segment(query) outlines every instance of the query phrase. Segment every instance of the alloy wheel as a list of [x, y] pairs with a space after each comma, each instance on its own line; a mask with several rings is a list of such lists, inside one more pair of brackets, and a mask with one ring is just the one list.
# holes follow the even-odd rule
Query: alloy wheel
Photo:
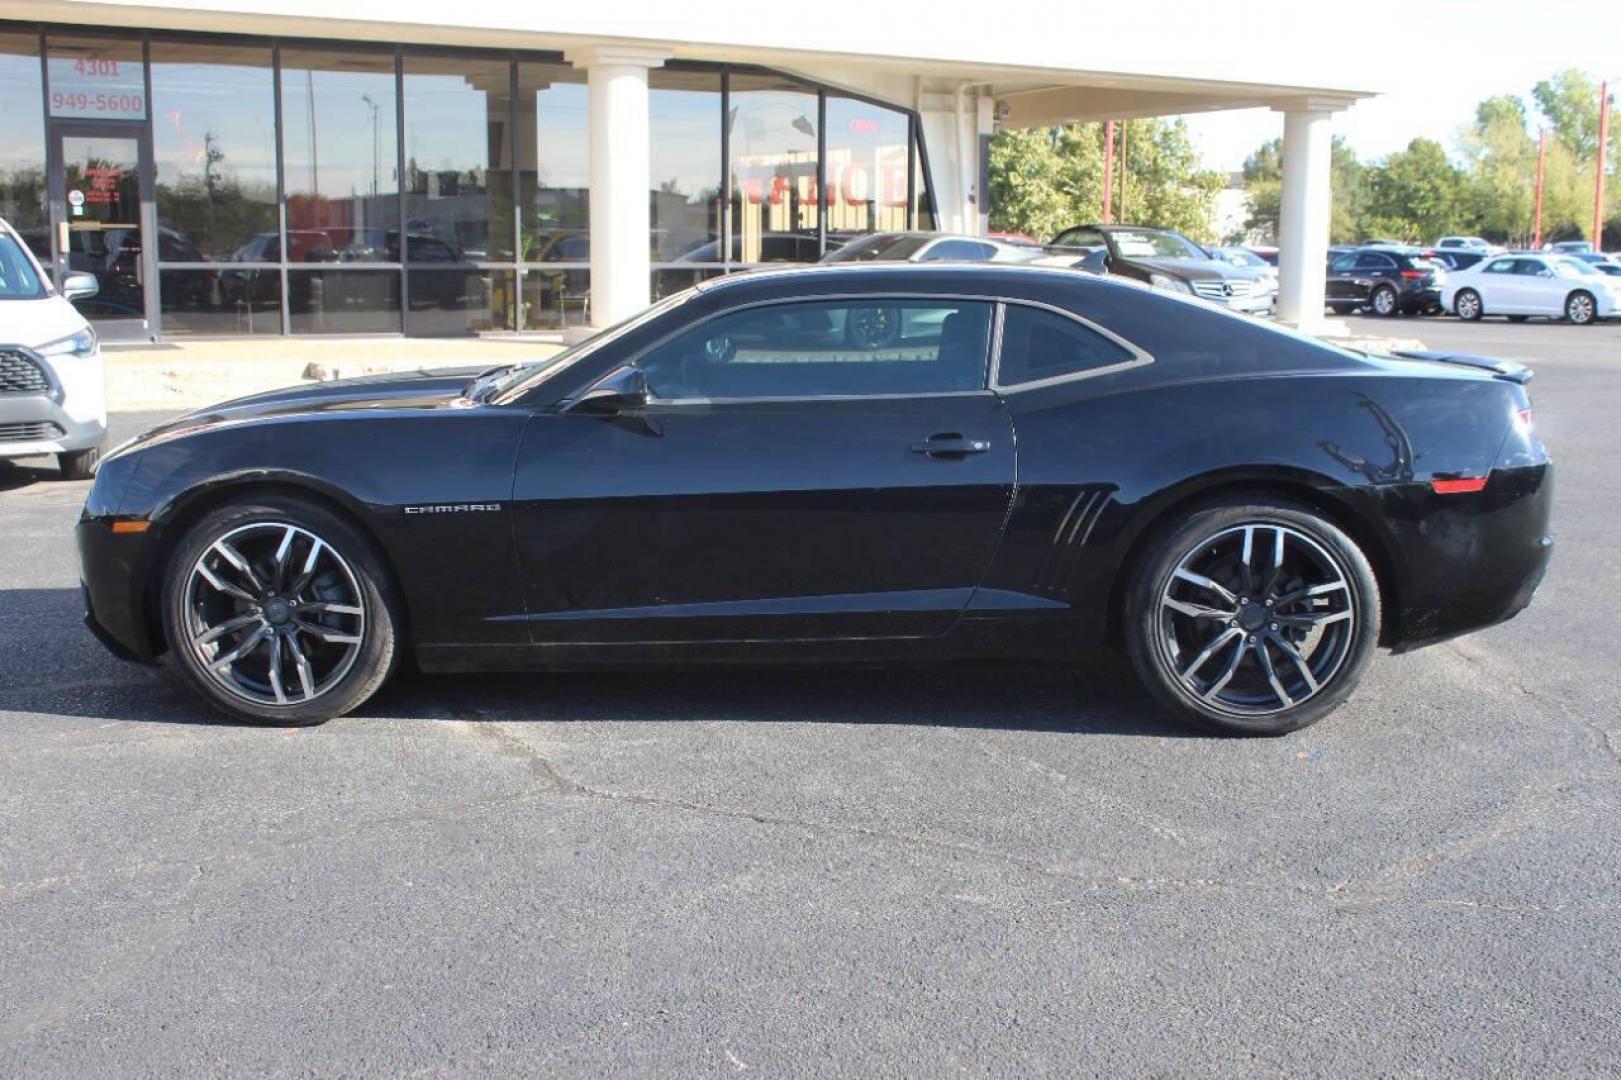
[[310, 530], [289, 523], [270, 521], [239, 526], [214, 541], [195, 561], [187, 577], [183, 606], [185, 640], [200, 668], [215, 683], [236, 698], [259, 705], [282, 706], [304, 704], [332, 690], [354, 666], [365, 636], [367, 614], [355, 572], [337, 550]]
[[1476, 294], [1470, 291], [1466, 291], [1458, 296], [1456, 303], [1456, 312], [1459, 317], [1466, 320], [1472, 320], [1478, 317], [1480, 313], [1480, 299]]
[[1566, 315], [1570, 322], [1579, 325], [1585, 325], [1593, 320], [1595, 312], [1595, 305], [1592, 297], [1585, 293], [1575, 293], [1567, 300]]
[[1274, 523], [1258, 522], [1224, 529], [1188, 548], [1160, 591], [1155, 645], [1182, 691], [1205, 706], [1236, 717], [1264, 717], [1297, 707], [1324, 692], [1342, 668], [1354, 644], [1358, 615], [1347, 569], [1325, 546], [1298, 529]]
[[1396, 298], [1394, 292], [1388, 289], [1379, 289], [1373, 294], [1373, 308], [1379, 315], [1386, 316], [1394, 312], [1396, 305]]

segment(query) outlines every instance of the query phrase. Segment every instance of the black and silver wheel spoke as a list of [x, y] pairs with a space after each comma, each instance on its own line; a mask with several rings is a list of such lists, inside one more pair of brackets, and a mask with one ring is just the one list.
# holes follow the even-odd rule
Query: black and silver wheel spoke
[[1204, 705], [1234, 716], [1262, 717], [1299, 706], [1322, 691], [1331, 682], [1350, 652], [1358, 619], [1345, 566], [1325, 545], [1293, 526], [1268, 520], [1226, 528], [1189, 547], [1167, 579], [1159, 598], [1158, 645], [1185, 692]]
[[332, 689], [353, 667], [366, 636], [366, 609], [358, 581], [348, 562], [328, 543], [305, 528], [285, 522], [262, 522], [239, 527], [214, 541], [194, 563], [183, 596], [188, 644], [198, 663], [217, 684], [234, 697], [261, 706], [288, 706], [306, 703]]

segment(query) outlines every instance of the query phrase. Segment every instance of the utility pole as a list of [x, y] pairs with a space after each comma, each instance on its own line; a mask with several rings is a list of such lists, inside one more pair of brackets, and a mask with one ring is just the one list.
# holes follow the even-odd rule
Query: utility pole
[[1115, 121], [1111, 119], [1105, 122], [1104, 141], [1102, 204], [1101, 223], [1106, 224], [1112, 223], [1114, 145], [1115, 137]]
[[1124, 221], [1126, 217], [1129, 135], [1129, 120], [1121, 120], [1120, 175], [1120, 218]]
[[1542, 245], [1542, 233], [1545, 173], [1545, 163], [1547, 139], [1547, 128], [1542, 128], [1539, 133], [1539, 144], [1536, 175], [1534, 223], [1531, 247], [1539, 250]]
[[1601, 83], [1599, 120], [1597, 144], [1595, 186], [1595, 202], [1593, 224], [1593, 251], [1598, 252], [1603, 250], [1603, 243], [1606, 153], [1607, 148], [1610, 101], [1607, 80]]

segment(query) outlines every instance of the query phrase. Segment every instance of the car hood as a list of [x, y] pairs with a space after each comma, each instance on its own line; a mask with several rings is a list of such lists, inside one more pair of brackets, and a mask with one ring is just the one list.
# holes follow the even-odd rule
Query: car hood
[[69, 302], [60, 296], [53, 295], [44, 298], [0, 301], [0, 343], [34, 348], [77, 334], [87, 326], [86, 321]]
[[1233, 279], [1255, 280], [1268, 276], [1255, 269], [1241, 267], [1215, 260], [1142, 258], [1133, 257], [1122, 260], [1145, 269], [1189, 280], [1210, 280]]
[[467, 407], [463, 394], [487, 367], [448, 367], [337, 380], [270, 391], [227, 401], [180, 416], [141, 433], [113, 453], [118, 455], [166, 439], [217, 427], [267, 420], [335, 412], [352, 412], [370, 410], [413, 410]]

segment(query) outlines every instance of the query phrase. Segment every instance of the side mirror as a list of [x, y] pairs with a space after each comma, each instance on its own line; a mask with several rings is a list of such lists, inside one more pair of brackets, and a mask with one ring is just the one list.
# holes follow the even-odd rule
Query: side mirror
[[99, 292], [99, 281], [95, 275], [87, 272], [71, 272], [63, 276], [60, 288], [61, 293], [68, 301], [93, 297]]
[[586, 390], [565, 411], [600, 416], [614, 416], [638, 411], [647, 405], [649, 397], [645, 373], [632, 365], [624, 365], [609, 372]]
[[1089, 250], [1076, 264], [1079, 269], [1101, 275], [1107, 273], [1107, 254], [1102, 248]]

